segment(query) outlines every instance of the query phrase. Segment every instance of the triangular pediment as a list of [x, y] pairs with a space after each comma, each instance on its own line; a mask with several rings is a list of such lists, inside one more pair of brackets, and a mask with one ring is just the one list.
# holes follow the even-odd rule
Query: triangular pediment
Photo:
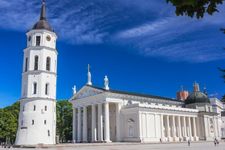
[[87, 97], [94, 96], [100, 94], [104, 92], [103, 90], [94, 88], [95, 87], [87, 86], [88, 85], [85, 86], [78, 91], [72, 98], [72, 100], [86, 98]]

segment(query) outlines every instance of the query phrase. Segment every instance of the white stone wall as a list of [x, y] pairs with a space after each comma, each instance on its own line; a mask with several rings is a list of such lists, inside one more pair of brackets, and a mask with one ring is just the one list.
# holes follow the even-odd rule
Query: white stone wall
[[225, 116], [222, 116], [221, 129], [221, 138], [225, 139]]
[[139, 111], [140, 123], [139, 121], [140, 127], [140, 133], [141, 141], [144, 142], [150, 142], [159, 141], [161, 137], [161, 129], [160, 120], [160, 116], [161, 115], [157, 114], [146, 112], [141, 111], [140, 113]]
[[[20, 115], [19, 122], [19, 126], [20, 128], [18, 133], [17, 134], [17, 138], [18, 136], [16, 143], [20, 145], [35, 145], [39, 143], [50, 144], [54, 144], [53, 141], [55, 141], [56, 130], [56, 114], [55, 116], [56, 110], [56, 102], [51, 100], [22, 100], [21, 102]], [[35, 112], [34, 110], [34, 106], [36, 107]], [[49, 130], [50, 135], [49, 137], [48, 132]], [[47, 107], [47, 110], [45, 110], [45, 107]], [[34, 124], [32, 124], [32, 121], [34, 121]]]
[[[44, 46], [54, 49], [56, 48], [56, 43], [57, 37], [55, 33], [45, 30], [32, 30], [28, 32], [27, 35], [27, 47], [37, 46], [36, 45], [36, 36], [41, 36], [41, 41], [40, 46]], [[49, 41], [46, 40], [47, 36], [50, 36], [51, 38], [51, 40]], [[29, 39], [29, 38], [31, 38], [30, 42]]]
[[135, 141], [139, 142], [142, 140], [140, 139], [139, 116], [138, 109], [131, 109], [133, 110], [126, 111], [122, 110], [121, 117], [121, 128], [120, 126], [121, 131], [120, 133], [122, 141]]

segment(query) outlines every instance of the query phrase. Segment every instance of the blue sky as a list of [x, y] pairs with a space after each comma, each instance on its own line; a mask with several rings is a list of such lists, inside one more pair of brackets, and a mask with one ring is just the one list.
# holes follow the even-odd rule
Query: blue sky
[[[225, 52], [222, 47], [225, 47], [225, 35], [218, 30], [225, 25], [224, 15], [225, 11], [224, 6], [219, 7], [220, 12], [212, 16], [207, 16], [203, 19], [199, 20], [186, 17], [177, 17], [174, 13], [174, 8], [163, 0], [106, 0], [67, 0], [61, 1], [51, 0], [47, 0], [47, 4], [48, 8], [47, 12], [49, 21], [55, 30], [59, 37], [57, 47], [59, 53], [58, 60], [58, 74], [57, 99], [68, 99], [72, 94], [72, 87], [75, 83], [79, 89], [86, 83], [87, 63], [91, 64], [92, 76], [94, 85], [102, 87], [104, 75], [108, 75], [110, 80], [110, 88], [114, 89], [159, 95], [173, 98], [182, 84], [187, 90], [192, 91], [192, 85], [194, 81], [200, 82], [201, 87], [206, 86], [210, 95], [214, 95], [220, 98], [225, 92], [225, 84], [217, 67], [225, 67]], [[28, 31], [39, 18], [40, 4], [39, 0], [33, 1], [20, 0], [14, 1], [0, 0], [0, 67], [1, 71], [0, 78], [0, 108], [11, 104], [20, 98], [23, 50], [26, 45], [26, 39], [25, 32]]]

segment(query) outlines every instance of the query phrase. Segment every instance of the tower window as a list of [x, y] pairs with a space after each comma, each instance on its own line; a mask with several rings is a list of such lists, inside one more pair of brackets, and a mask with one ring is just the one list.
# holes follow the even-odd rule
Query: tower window
[[23, 119], [21, 122], [21, 126], [23, 126]]
[[31, 41], [31, 36], [29, 36], [28, 39], [28, 41]]
[[35, 56], [34, 63], [34, 70], [38, 70], [38, 65], [39, 57], [37, 56]]
[[26, 58], [25, 61], [25, 72], [27, 72], [28, 68], [28, 58]]
[[45, 126], [47, 122], [45, 119], [44, 122]]
[[51, 62], [51, 58], [49, 57], [47, 57], [46, 62], [46, 70], [49, 71], [50, 71]]
[[34, 125], [34, 120], [32, 120], [32, 125]]
[[33, 94], [37, 94], [37, 83], [35, 83], [37, 82], [33, 83]]
[[48, 130], [48, 136], [50, 136], [50, 130]]
[[25, 106], [23, 106], [23, 111], [25, 111]]
[[41, 38], [40, 36], [36, 36], [36, 46], [40, 46]]
[[45, 95], [49, 95], [49, 85], [48, 82], [45, 86]]
[[34, 111], [36, 111], [36, 105], [34, 105], [33, 110]]
[[47, 111], [47, 106], [45, 106], [45, 111]]

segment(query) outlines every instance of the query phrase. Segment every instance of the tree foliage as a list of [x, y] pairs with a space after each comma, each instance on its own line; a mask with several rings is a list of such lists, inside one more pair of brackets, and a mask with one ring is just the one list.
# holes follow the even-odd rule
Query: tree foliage
[[221, 101], [224, 103], [225, 103], [225, 95], [224, 95]]
[[72, 104], [66, 100], [62, 101], [58, 101], [57, 104], [57, 134], [59, 137], [60, 142], [67, 142], [72, 140], [72, 109]]
[[225, 79], [225, 69], [223, 70], [224, 69], [221, 70], [223, 74], [223, 78]]
[[182, 15], [180, 16], [187, 15], [185, 16], [195, 17], [199, 19], [199, 18], [203, 18], [205, 14], [213, 15], [216, 12], [218, 12], [218, 6], [222, 4], [223, 4], [223, 0], [167, 0], [167, 2], [172, 4], [172, 5], [176, 7], [176, 13], [178, 16]]
[[10, 141], [12, 144], [14, 140], [15, 141], [17, 129], [18, 123], [19, 107], [19, 102], [17, 102], [11, 106], [4, 108], [5, 109], [0, 109], [0, 139], [3, 141], [10, 140]]

